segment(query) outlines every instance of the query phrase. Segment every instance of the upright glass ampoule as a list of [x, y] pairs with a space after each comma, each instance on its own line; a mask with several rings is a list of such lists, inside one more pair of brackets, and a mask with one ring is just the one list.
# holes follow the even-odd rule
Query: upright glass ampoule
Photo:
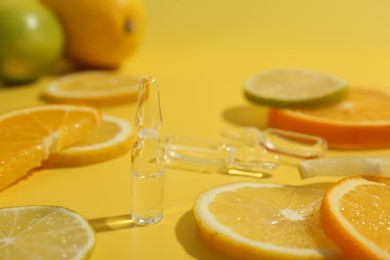
[[155, 79], [149, 77], [142, 80], [139, 87], [138, 99], [135, 124], [138, 132], [137, 134], [138, 138], [133, 147], [131, 156], [132, 160], [131, 176], [132, 188], [132, 219], [136, 224], [147, 225], [157, 223], [161, 221], [163, 217], [164, 178], [165, 170], [165, 157], [164, 148], [160, 141], [160, 130], [162, 123], [159, 95], [159, 86]]

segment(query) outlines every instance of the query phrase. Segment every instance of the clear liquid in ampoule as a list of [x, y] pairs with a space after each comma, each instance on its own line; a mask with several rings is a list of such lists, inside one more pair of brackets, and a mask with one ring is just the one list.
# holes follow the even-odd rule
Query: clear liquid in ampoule
[[133, 208], [132, 213], [132, 217], [136, 224], [147, 225], [157, 223], [161, 221], [163, 217], [163, 197], [164, 175], [164, 171], [157, 172], [148, 175], [133, 170], [132, 175], [133, 199], [132, 204]]
[[132, 159], [133, 162], [131, 178], [132, 186], [132, 219], [136, 224], [145, 225], [154, 224], [160, 222], [163, 217], [164, 177], [165, 168], [164, 159], [164, 151], [159, 139], [159, 133], [151, 129], [141, 129], [138, 135], [138, 140], [133, 148]]

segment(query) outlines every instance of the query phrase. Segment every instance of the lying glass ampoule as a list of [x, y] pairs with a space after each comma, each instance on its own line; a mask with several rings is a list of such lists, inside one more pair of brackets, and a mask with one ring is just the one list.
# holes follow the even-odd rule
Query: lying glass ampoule
[[296, 164], [298, 160], [318, 158], [323, 156], [327, 150], [327, 144], [326, 140], [320, 137], [271, 128], [261, 131], [253, 127], [227, 129], [221, 133], [222, 137], [221, 141], [179, 136], [168, 136], [165, 141], [165, 146], [168, 166], [174, 168], [178, 168], [202, 172], [219, 172], [256, 177], [264, 177], [264, 170], [271, 170], [277, 168], [281, 163], [290, 164]]
[[139, 87], [138, 99], [136, 115], [136, 125], [138, 132], [137, 136], [138, 138], [133, 147], [131, 156], [132, 160], [131, 180], [132, 186], [132, 210], [131, 212], [133, 220], [136, 224], [147, 225], [156, 223], [161, 221], [163, 217], [163, 201], [164, 185], [165, 163], [165, 157], [164, 148], [160, 141], [160, 130], [162, 123], [159, 95], [159, 86], [155, 79], [149, 77], [142, 80]]
[[180, 136], [168, 136], [165, 140], [165, 149], [167, 157], [167, 165], [170, 167], [202, 172], [218, 172], [256, 177], [262, 177], [264, 170], [271, 170], [279, 167], [279, 159], [277, 155], [268, 152], [264, 149], [259, 147], [237, 146], [232, 146], [218, 141]]
[[327, 143], [325, 139], [321, 137], [299, 133], [280, 129], [268, 128], [264, 130], [260, 130], [254, 127], [243, 127], [245, 128], [225, 129], [221, 134], [224, 142], [239, 145], [246, 145], [252, 147], [256, 147], [261, 146], [271, 152], [300, 159], [311, 159], [323, 157], [327, 150]]

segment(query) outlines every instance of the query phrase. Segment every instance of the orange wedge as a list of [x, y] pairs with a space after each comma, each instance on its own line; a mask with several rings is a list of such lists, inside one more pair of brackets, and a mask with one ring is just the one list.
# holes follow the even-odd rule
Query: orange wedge
[[390, 195], [390, 178], [380, 177], [359, 177], [347, 177], [341, 180], [327, 190], [324, 197], [320, 213], [321, 224], [327, 236], [335, 242], [349, 259], [390, 259], [390, 205], [389, 201]]
[[138, 90], [138, 85], [141, 79], [141, 77], [130, 75], [120, 74], [116, 72], [104, 71], [83, 71], [69, 74], [59, 78], [50, 83], [44, 91], [43, 94], [44, 98], [55, 103], [64, 103], [90, 105], [97, 106], [101, 106], [121, 104], [136, 101]]
[[83, 166], [105, 161], [115, 158], [127, 152], [131, 149], [134, 135], [134, 131], [130, 123], [126, 120], [110, 116], [104, 115], [102, 117], [102, 123], [97, 126], [91, 133], [79, 142], [56, 153], [51, 154], [48, 160], [42, 163], [44, 167], [68, 167]]
[[343, 149], [373, 149], [390, 147], [390, 94], [379, 90], [351, 88], [347, 100], [334, 105], [313, 109], [270, 109], [268, 119], [270, 127], [277, 128], [309, 134], [324, 137], [327, 141], [330, 148]]
[[326, 237], [319, 223], [319, 211], [325, 187], [313, 185], [300, 187], [283, 185], [246, 182], [223, 185], [213, 188], [202, 193], [198, 196], [194, 204], [194, 214], [197, 227], [202, 238], [212, 247], [230, 257], [237, 259], [312, 259], [335, 258], [340, 256], [340, 252], [331, 240]]
[[100, 114], [96, 109], [82, 106], [60, 105], [39, 105], [13, 110], [0, 114], [0, 190], [4, 189], [12, 183], [24, 176], [33, 168], [39, 166], [44, 159], [47, 159], [50, 153], [57, 152], [81, 140], [91, 132], [100, 122]]

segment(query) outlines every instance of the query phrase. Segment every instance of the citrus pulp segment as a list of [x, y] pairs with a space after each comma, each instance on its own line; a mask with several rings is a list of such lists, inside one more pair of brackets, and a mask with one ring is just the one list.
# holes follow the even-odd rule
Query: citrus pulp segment
[[273, 184], [249, 183], [234, 183], [213, 188], [200, 194], [195, 201], [194, 208], [195, 221], [201, 236], [208, 244], [227, 255], [240, 259], [278, 259], [283, 258], [298, 259], [320, 259], [326, 257], [339, 257], [339, 252], [332, 242], [324, 235], [319, 223], [319, 210], [325, 187], [297, 187]]
[[48, 100], [52, 102], [63, 103], [81, 104], [99, 106], [120, 104], [124, 103], [128, 103], [136, 100], [138, 91], [138, 85], [142, 77], [137, 76], [121, 74], [115, 72], [103, 71], [84, 71], [82, 72], [76, 72], [62, 77], [51, 82], [43, 92], [43, 96]]
[[390, 147], [390, 95], [386, 92], [372, 89], [356, 88], [351, 88], [347, 100], [339, 103], [319, 108], [307, 109], [277, 109], [273, 108], [269, 110], [268, 121], [270, 127], [299, 132], [324, 137], [327, 141], [330, 148], [343, 149], [373, 149]]
[[119, 156], [129, 151], [132, 145], [134, 135], [134, 131], [129, 121], [110, 116], [104, 115], [102, 117], [102, 123], [95, 128], [86, 138], [75, 144], [56, 153], [50, 155], [47, 161], [43, 162], [43, 167], [67, 167], [82, 166], [105, 161]]
[[351, 259], [390, 259], [390, 206], [389, 202], [390, 194], [390, 178], [353, 176], [344, 178], [328, 189], [325, 193], [320, 213], [321, 224], [327, 236], [333, 240], [338, 245], [345, 255]]
[[2, 259], [86, 259], [91, 253], [95, 244], [95, 235], [93, 230], [85, 219], [78, 214], [65, 208], [53, 206], [20, 206], [22, 207], [4, 208], [0, 208], [0, 248], [0, 255]]
[[347, 83], [343, 80], [333, 76], [317, 72], [304, 69], [276, 69], [265, 71], [251, 77], [244, 84], [244, 93], [246, 98], [251, 101], [260, 104], [275, 107], [291, 108], [302, 107], [318, 107], [338, 102], [342, 100], [347, 96], [348, 90]]
[[348, 157], [336, 157], [322, 158], [307, 160], [299, 162], [298, 167], [299, 172], [302, 179], [313, 177], [328, 176], [355, 176], [360, 175], [381, 176], [385, 176], [390, 177], [390, 156], [350, 156]]
[[60, 105], [37, 105], [8, 111], [0, 114], [0, 190], [5, 188], [15, 181], [26, 175], [30, 170], [40, 165], [42, 161], [48, 157], [50, 153], [57, 152], [66, 147], [79, 141], [89, 134], [100, 122], [100, 113], [96, 109], [82, 106]]

